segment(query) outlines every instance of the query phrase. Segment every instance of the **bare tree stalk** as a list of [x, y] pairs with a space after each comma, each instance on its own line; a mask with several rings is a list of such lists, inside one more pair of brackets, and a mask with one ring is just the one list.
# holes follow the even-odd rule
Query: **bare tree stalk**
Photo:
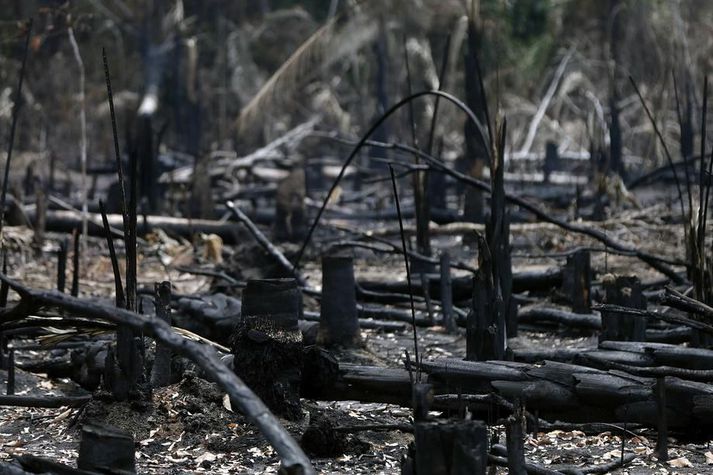
[[555, 73], [551, 83], [537, 110], [529, 127], [527, 136], [519, 154], [524, 155], [529, 153], [534, 141], [540, 122], [541, 122], [562, 78], [568, 64], [575, 50], [571, 47], [560, 63]]

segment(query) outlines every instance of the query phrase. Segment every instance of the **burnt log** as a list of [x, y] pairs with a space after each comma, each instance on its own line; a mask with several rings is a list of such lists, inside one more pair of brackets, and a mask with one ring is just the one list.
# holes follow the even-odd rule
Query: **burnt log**
[[[547, 291], [561, 285], [563, 273], [560, 268], [553, 267], [542, 270], [532, 270], [513, 272], [512, 281], [514, 293], [530, 291], [535, 292]], [[408, 294], [408, 286], [406, 281], [390, 281], [367, 279], [358, 279], [357, 285], [366, 290], [386, 292], [401, 294]], [[452, 284], [453, 302], [465, 301], [472, 299], [473, 287], [472, 276], [452, 277]], [[432, 298], [442, 301], [440, 277], [436, 275], [428, 275], [429, 285], [428, 290]], [[414, 274], [412, 281], [414, 294], [423, 297], [423, 291], [419, 276]]]
[[[485, 417], [493, 413], [493, 406], [500, 406], [511, 412], [513, 406], [501, 403], [519, 400], [542, 418], [539, 427], [546, 427], [546, 421], [561, 421], [571, 424], [593, 423], [613, 423], [641, 424], [655, 429], [658, 424], [657, 398], [655, 394], [656, 378], [641, 377], [618, 370], [607, 371], [578, 364], [568, 364], [549, 361], [535, 365], [514, 362], [498, 361], [473, 362], [454, 359], [440, 359], [423, 362], [420, 367], [434, 391], [433, 410], [447, 410], [468, 407], [472, 413]], [[323, 400], [357, 400], [365, 402], [387, 402], [409, 407], [413, 405], [412, 388], [408, 370], [338, 363], [332, 358], [328, 378], [321, 378], [318, 383], [311, 383], [309, 392], [302, 396]], [[666, 406], [670, 430], [691, 433], [691, 427], [698, 436], [713, 433], [713, 390], [708, 384], [671, 377], [664, 377], [667, 393]], [[319, 373], [305, 369], [305, 373]]]
[[[155, 229], [162, 229], [168, 233], [191, 239], [196, 233], [215, 234], [221, 237], [224, 242], [233, 244], [238, 242], [239, 226], [235, 223], [201, 219], [191, 219], [167, 216], [148, 215], [137, 221], [137, 233], [143, 235]], [[46, 211], [46, 231], [66, 233], [72, 232], [72, 230], [82, 226], [82, 213], [77, 211], [50, 210]], [[102, 223], [102, 216], [97, 213], [88, 213], [88, 235], [93, 236], [104, 237], [105, 233]], [[120, 214], [110, 214], [106, 217], [111, 228], [121, 228], [124, 220]], [[29, 211], [30, 216], [34, 220], [34, 215]]]
[[587, 330], [599, 330], [601, 327], [601, 317], [594, 314], [575, 313], [555, 307], [547, 307], [540, 305], [534, 305], [521, 308], [518, 313], [518, 318], [521, 323], [537, 323], [535, 324], [545, 323], [556, 324], [568, 327], [580, 328]]

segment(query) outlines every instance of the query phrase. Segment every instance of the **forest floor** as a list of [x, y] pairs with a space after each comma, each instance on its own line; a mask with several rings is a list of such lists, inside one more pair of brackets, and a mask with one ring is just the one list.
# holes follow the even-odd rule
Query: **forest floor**
[[[38, 455], [74, 466], [77, 455], [81, 422], [90, 419], [104, 421], [134, 433], [138, 473], [274, 473], [279, 465], [276, 454], [259, 433], [242, 415], [234, 411], [217, 385], [201, 379], [196, 372], [188, 370], [181, 382], [155, 391], [149, 404], [112, 403], [100, 393], [82, 409], [36, 409], [4, 407], [0, 414], [0, 461], [24, 454]], [[614, 473], [713, 473], [713, 449], [710, 441], [670, 440], [670, 461], [658, 463], [655, 454], [656, 433], [648, 429], [624, 432], [613, 425], [611, 431], [590, 436], [578, 431], [553, 431], [527, 435], [525, 447], [528, 460], [555, 469], [562, 465], [587, 467], [614, 460], [624, 452], [637, 454], [637, 459]], [[400, 473], [400, 463], [414, 437], [402, 430], [362, 430], [342, 433], [340, 456], [312, 458], [320, 473]], [[210, 292], [213, 278], [178, 271], [187, 267], [216, 267], [205, 260], [203, 246], [172, 239], [158, 233], [141, 244], [139, 286], [152, 286], [155, 281], [171, 280], [177, 293], [190, 294]], [[388, 404], [362, 403], [354, 401], [303, 401], [303, 421], [282, 423], [298, 439], [311, 423], [325, 419], [335, 427], [367, 425], [408, 425], [411, 421], [410, 409]], [[624, 212], [618, 218], [596, 224], [612, 237], [657, 254], [675, 256], [681, 248], [681, 225], [668, 223], [664, 207]], [[564, 259], [547, 255], [580, 245], [598, 246], [589, 239], [564, 233], [553, 226], [537, 224], [512, 224], [513, 256], [514, 270], [562, 265]], [[54, 288], [56, 261], [48, 258], [55, 249], [49, 239], [40, 256], [30, 251], [31, 230], [13, 227], [5, 232], [10, 246], [10, 275], [36, 288]], [[404, 351], [413, 347], [411, 329], [403, 332], [387, 333], [362, 329], [363, 349], [340, 353], [340, 360], [402, 368]], [[102, 239], [89, 238], [82, 260], [80, 296], [110, 299], [113, 291], [111, 265]], [[598, 340], [594, 334], [565, 331], [544, 332], [524, 330], [509, 345], [522, 348], [595, 348]], [[464, 357], [465, 337], [462, 329], [454, 335], [437, 326], [417, 331], [422, 357]], [[74, 395], [87, 393], [69, 379], [53, 379], [17, 370], [16, 395]], [[384, 256], [357, 251], [357, 276], [404, 280], [403, 259], [397, 255]], [[600, 277], [607, 272], [635, 273], [645, 282], [661, 277], [632, 257], [592, 253], [592, 267]], [[474, 254], [457, 234], [434, 237], [434, 248], [449, 248], [458, 258], [476, 266]], [[252, 245], [224, 249], [224, 254], [234, 254], [225, 262], [235, 262], [256, 249]], [[48, 351], [27, 350], [16, 352], [17, 361], [32, 361], [47, 357]], [[321, 282], [317, 260], [311, 260], [303, 270], [311, 283]], [[246, 267], [239, 272], [244, 277], [260, 275], [259, 269]], [[306, 297], [306, 310], [319, 310], [316, 302]], [[6, 372], [0, 372], [0, 394], [5, 392]], [[492, 426], [488, 429], [498, 432], [504, 444], [503, 427]], [[64, 350], [50, 350], [53, 356], [62, 355]], [[373, 223], [376, 230], [384, 223]]]

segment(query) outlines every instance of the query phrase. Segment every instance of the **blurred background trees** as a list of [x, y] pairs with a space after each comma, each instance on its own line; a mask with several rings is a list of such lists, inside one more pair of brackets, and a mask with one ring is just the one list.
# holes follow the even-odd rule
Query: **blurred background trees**
[[[86, 73], [90, 165], [111, 162], [111, 148], [100, 47], [107, 47], [120, 115], [120, 128], [129, 140], [136, 111], [153, 87], [159, 103], [153, 128], [161, 148], [196, 157], [218, 149], [245, 151], [274, 138], [312, 117], [319, 117], [319, 127], [353, 137], [364, 131], [386, 105], [394, 103], [406, 93], [403, 44], [410, 40], [409, 55], [413, 57], [413, 90], [437, 87], [437, 72], [447, 53], [450, 61], [446, 90], [465, 98], [464, 70], [465, 40], [462, 26], [471, 0], [386, 0], [382, 1], [284, 0], [238, 1], [230, 0], [18, 0], [6, 2], [0, 13], [0, 130], [7, 131], [23, 34], [23, 18], [35, 18], [18, 150], [55, 154], [72, 168], [78, 164], [78, 72], [66, 31], [71, 25], [78, 42]], [[491, 111], [501, 108], [509, 119], [508, 151], [516, 152], [522, 148], [531, 121], [568, 50], [572, 53], [532, 145], [532, 151], [544, 152], [546, 142], [555, 141], [562, 151], [588, 151], [594, 139], [609, 147], [613, 109], [621, 126], [621, 147], [633, 163], [654, 164], [658, 155], [651, 130], [629, 84], [628, 75], [636, 79], [660, 121], [666, 137], [676, 147], [679, 132], [672, 89], [672, 71], [682, 89], [688, 88], [694, 109], [701, 106], [697, 86], [709, 66], [711, 37], [706, 20], [713, 12], [713, 4], [705, 1], [585, 0], [480, 0], [475, 7], [480, 38], [479, 51]], [[245, 108], [302, 45], [321, 32], [321, 40], [307, 44], [292, 71], [270, 91], [241, 134], [236, 125]], [[463, 117], [443, 106], [444, 156], [454, 160], [463, 153]], [[406, 118], [389, 125], [388, 134], [404, 137]], [[332, 10], [337, 13], [329, 30], [322, 31]], [[445, 52], [446, 40], [450, 35], [452, 47]]]

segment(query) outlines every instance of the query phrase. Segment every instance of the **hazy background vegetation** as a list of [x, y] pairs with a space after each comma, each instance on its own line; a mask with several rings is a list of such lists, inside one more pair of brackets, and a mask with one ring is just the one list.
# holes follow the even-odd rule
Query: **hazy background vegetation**
[[[475, 5], [465, 0], [375, 0], [371, 1], [291, 0], [89, 0], [55, 1], [17, 0], [5, 2], [0, 12], [0, 131], [5, 144], [22, 46], [25, 18], [34, 18], [23, 110], [16, 145], [19, 150], [40, 153], [53, 152], [73, 167], [79, 159], [79, 68], [68, 37], [68, 26], [74, 31], [85, 70], [89, 163], [94, 165], [111, 160], [110, 128], [100, 48], [107, 48], [120, 116], [120, 134], [129, 134], [131, 120], [148, 88], [157, 87], [159, 100], [157, 128], [163, 148], [195, 156], [219, 149], [247, 151], [316, 116], [320, 128], [355, 138], [373, 122], [385, 105], [392, 104], [407, 94], [404, 42], [411, 61], [413, 90], [438, 87], [437, 75], [443, 61], [447, 37], [452, 39], [445, 90], [464, 98], [465, 16], [472, 7], [481, 40], [478, 45], [491, 112], [499, 107], [509, 120], [508, 151], [521, 151], [530, 122], [564, 59], [570, 54], [531, 149], [542, 153], [546, 140], [555, 140], [563, 151], [588, 151], [595, 140], [607, 145], [611, 98], [620, 106], [624, 150], [634, 163], [654, 163], [659, 159], [652, 131], [627, 77], [636, 79], [672, 146], [677, 151], [678, 129], [672, 79], [675, 73], [680, 91], [690, 90], [694, 116], [698, 116], [703, 77], [710, 64], [712, 2], [702, 0], [481, 0]], [[463, 117], [446, 106], [439, 126], [443, 133], [445, 153], [455, 159], [463, 151]], [[271, 88], [263, 88], [294, 52], [330, 21], [330, 12], [336, 13], [333, 25], [320, 41], [313, 41]], [[405, 119], [395, 119], [387, 134], [403, 135]], [[262, 99], [244, 114], [262, 87]], [[430, 104], [424, 104], [422, 114], [427, 118]], [[314, 154], [328, 153], [323, 148], [315, 148]]]

